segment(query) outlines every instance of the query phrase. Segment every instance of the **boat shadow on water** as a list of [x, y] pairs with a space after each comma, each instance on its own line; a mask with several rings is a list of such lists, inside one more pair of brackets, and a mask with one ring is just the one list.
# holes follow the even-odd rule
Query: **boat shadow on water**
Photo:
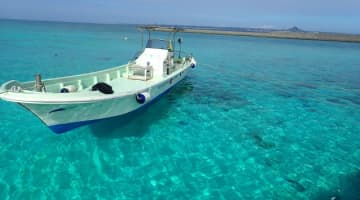
[[[151, 116], [154, 109], [156, 110], [156, 108], [147, 107], [138, 111], [134, 111], [133, 113], [123, 116], [116, 117], [109, 119], [103, 120], [94, 124], [90, 125], [89, 126], [93, 135], [99, 138], [115, 138], [136, 137], [143, 137], [147, 131], [149, 126], [153, 123], [161, 118], [166, 112], [165, 108], [158, 109], [157, 115]], [[160, 103], [157, 102], [153, 104]], [[159, 106], [153, 105], [155, 107]]]
[[177, 105], [176, 99], [181, 98], [185, 95], [187, 95], [192, 91], [193, 87], [189, 79], [185, 78], [185, 79], [171, 90], [158, 99], [155, 100], [144, 107], [140, 109], [125, 115], [112, 118], [100, 121], [89, 126], [93, 135], [99, 138], [115, 138], [138, 137], [143, 137], [147, 133], [150, 126], [158, 121], [167, 117], [169, 113], [169, 108]]

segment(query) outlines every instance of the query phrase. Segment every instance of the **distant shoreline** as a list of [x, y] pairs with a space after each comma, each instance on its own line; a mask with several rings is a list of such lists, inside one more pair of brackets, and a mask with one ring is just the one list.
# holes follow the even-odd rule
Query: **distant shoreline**
[[[218, 29], [212, 29], [212, 27], [207, 27], [202, 28], [201, 26], [188, 27], [184, 26], [175, 26], [178, 27], [187, 27], [182, 29], [182, 32], [189, 33], [202, 34], [225, 35], [239, 36], [262, 37], [269, 38], [290, 39], [309, 40], [330, 41], [347, 42], [360, 43], [360, 34], [338, 33], [315, 32], [307, 31], [301, 31], [279, 30], [271, 30], [263, 29], [264, 32], [259, 32], [250, 29], [249, 31], [233, 30], [221, 30], [221, 27], [213, 27]], [[115, 26], [121, 24], [115, 23], [111, 23], [103, 24], [105, 23], [85, 22], [75, 22], [61, 21], [45, 20], [23, 19], [10, 19], [0, 18], [0, 21], [4, 20], [6, 21], [33, 22], [44, 23], [51, 22], [58, 23], [81, 24], [109, 25]], [[157, 31], [162, 31], [167, 32], [172, 30], [170, 26], [164, 25], [155, 25]], [[123, 25], [137, 26], [140, 24], [126, 24], [122, 24]]]
[[[268, 32], [236, 31], [215, 30], [207, 29], [185, 28], [180, 31], [187, 33], [206, 34], [221, 35], [242, 36], [260, 37], [271, 38], [291, 39], [308, 40], [330, 41], [347, 42], [351, 42], [360, 43], [360, 35], [347, 34], [341, 33], [335, 33], [313, 32], [302, 32], [280, 31], [274, 31], [272, 30]], [[172, 30], [171, 27], [163, 26], [158, 26], [153, 30], [167, 32]]]

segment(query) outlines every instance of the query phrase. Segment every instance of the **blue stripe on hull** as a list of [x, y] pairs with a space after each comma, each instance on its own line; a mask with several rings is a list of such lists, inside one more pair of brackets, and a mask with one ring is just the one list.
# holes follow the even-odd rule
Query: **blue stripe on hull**
[[64, 124], [60, 124], [56, 125], [48, 126], [52, 131], [58, 134], [60, 134], [68, 131], [72, 129], [78, 128], [78, 127], [94, 123], [98, 121], [100, 121], [106, 119], [106, 118], [102, 119], [90, 120], [87, 121], [75, 122]]
[[[181, 79], [181, 80], [153, 99], [149, 102], [142, 106], [137, 109], [130, 112], [122, 115], [105, 118], [92, 120], [83, 121], [77, 122], [73, 122], [64, 124], [60, 124], [49, 126], [48, 127], [54, 132], [58, 134], [60, 134], [79, 127], [82, 126], [92, 124], [96, 122], [97, 122], [110, 119], [117, 118], [120, 116], [126, 118], [126, 117], [130, 117], [135, 114], [136, 114], [140, 111], [141, 111], [153, 103], [168, 92], [176, 85], [184, 79]], [[134, 99], [135, 101], [135, 97], [134, 95]]]

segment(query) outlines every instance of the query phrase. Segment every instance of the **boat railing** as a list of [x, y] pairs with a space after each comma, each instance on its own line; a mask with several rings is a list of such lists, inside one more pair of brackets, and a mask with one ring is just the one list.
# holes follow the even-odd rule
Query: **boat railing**
[[[41, 92], [53, 93], [57, 93], [61, 92], [63, 88], [67, 87], [76, 88], [70, 92], [78, 92], [82, 91], [87, 90], [97, 83], [100, 82], [110, 83], [112, 80], [120, 78], [127, 78], [126, 65], [124, 65], [119, 67], [113, 68], [109, 70], [105, 70], [98, 72], [72, 76], [67, 77], [63, 77], [52, 79], [43, 80], [44, 88]], [[13, 80], [14, 81], [9, 81], [1, 85], [1, 90], [8, 92], [22, 92], [27, 91], [36, 92], [35, 81], [20, 82]]]
[[191, 53], [184, 51], [175, 50], [174, 52], [173, 50], [173, 54], [175, 58], [183, 57], [187, 57], [192, 56], [192, 53]]

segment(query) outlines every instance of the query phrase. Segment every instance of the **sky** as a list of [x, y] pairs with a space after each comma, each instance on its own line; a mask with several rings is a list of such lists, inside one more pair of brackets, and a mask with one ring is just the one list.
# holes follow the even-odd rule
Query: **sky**
[[11, 19], [41, 20], [52, 21], [103, 23], [153, 24], [188, 25], [232, 27], [269, 28], [274, 28], [281, 29], [296, 26], [304, 30], [314, 31], [354, 33], [360, 34], [360, 0], [219, 0], [183, 0], [179, 1], [163, 0], [128, 0], [124, 1], [118, 0], [15, 0], [0, 0], [0, 18]]

